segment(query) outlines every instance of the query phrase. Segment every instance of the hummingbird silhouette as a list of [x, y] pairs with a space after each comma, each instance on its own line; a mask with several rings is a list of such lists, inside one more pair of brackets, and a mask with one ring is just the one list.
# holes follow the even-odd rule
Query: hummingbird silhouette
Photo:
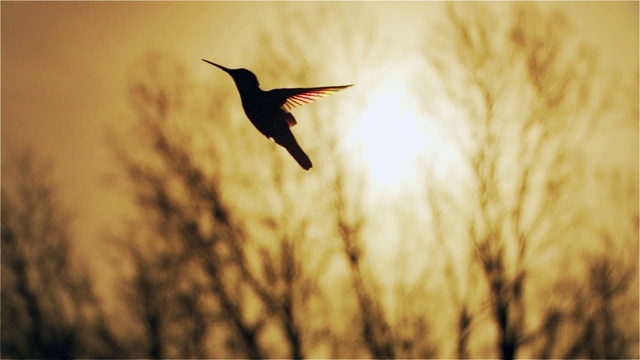
[[308, 170], [312, 167], [312, 162], [299, 145], [290, 129], [297, 123], [293, 115], [289, 112], [292, 108], [312, 102], [319, 98], [326, 96], [353, 85], [330, 86], [306, 88], [284, 88], [265, 91], [260, 88], [257, 78], [252, 72], [244, 68], [230, 69], [202, 58], [203, 61], [219, 68], [224, 71], [232, 77], [239, 92], [244, 112], [253, 125], [265, 136], [272, 139], [287, 150], [303, 169]]

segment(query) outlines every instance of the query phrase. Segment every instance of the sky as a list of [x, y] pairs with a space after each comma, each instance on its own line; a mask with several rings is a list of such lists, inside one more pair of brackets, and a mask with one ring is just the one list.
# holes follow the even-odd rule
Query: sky
[[[1, 2], [1, 64], [2, 178], [5, 174], [7, 156], [25, 147], [33, 148], [38, 153], [53, 161], [55, 181], [59, 184], [61, 200], [75, 213], [77, 234], [93, 239], [121, 222], [122, 196], [108, 186], [108, 178], [117, 171], [105, 135], [107, 129], [112, 126], [117, 127], [128, 114], [126, 89], [135, 64], [150, 51], [168, 52], [183, 61], [195, 75], [209, 81], [214, 78], [211, 68], [203, 65], [200, 58], [208, 58], [232, 67], [238, 67], [255, 61], [247, 61], [247, 57], [260, 56], [251, 50], [264, 26], [279, 26], [271, 21], [286, 5], [268, 2], [187, 2]], [[584, 41], [593, 46], [605, 65], [619, 70], [622, 77], [637, 84], [636, 74], [627, 74], [625, 69], [637, 67], [638, 43], [638, 2], [615, 2], [555, 3], [541, 5], [565, 10]], [[438, 19], [442, 5], [438, 3], [365, 3], [364, 7], [370, 10], [375, 19], [374, 23], [411, 45], [417, 30]], [[638, 134], [615, 134], [637, 143]], [[352, 20], [358, 21], [358, 13], [353, 13]], [[291, 4], [302, 9], [305, 4]]]

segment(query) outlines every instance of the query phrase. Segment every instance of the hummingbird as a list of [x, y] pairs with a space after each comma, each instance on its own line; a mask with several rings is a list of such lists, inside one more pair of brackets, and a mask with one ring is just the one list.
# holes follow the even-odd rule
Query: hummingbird
[[231, 76], [240, 94], [242, 106], [247, 117], [256, 128], [265, 136], [272, 139], [279, 145], [285, 148], [304, 170], [309, 170], [312, 166], [312, 162], [297, 142], [290, 128], [298, 123], [289, 111], [295, 107], [310, 103], [322, 97], [326, 96], [353, 85], [346, 85], [303, 88], [282, 88], [265, 91], [261, 89], [256, 75], [245, 68], [230, 69], [207, 60], [201, 59], [205, 62], [219, 68]]

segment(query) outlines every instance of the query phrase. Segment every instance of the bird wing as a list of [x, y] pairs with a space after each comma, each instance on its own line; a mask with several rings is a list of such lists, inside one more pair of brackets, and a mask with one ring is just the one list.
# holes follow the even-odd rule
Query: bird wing
[[288, 111], [295, 107], [310, 103], [320, 98], [327, 96], [345, 88], [352, 86], [353, 84], [348, 85], [306, 88], [290, 88], [276, 89], [269, 91], [278, 101], [278, 104], [286, 111]]

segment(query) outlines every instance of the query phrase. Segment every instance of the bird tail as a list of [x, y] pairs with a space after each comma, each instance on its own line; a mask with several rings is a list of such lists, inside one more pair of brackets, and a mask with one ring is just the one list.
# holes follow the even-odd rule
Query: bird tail
[[292, 133], [289, 130], [288, 133], [282, 134], [273, 138], [275, 142], [286, 149], [298, 163], [303, 169], [308, 170], [312, 167], [312, 162], [306, 154], [300, 147]]

